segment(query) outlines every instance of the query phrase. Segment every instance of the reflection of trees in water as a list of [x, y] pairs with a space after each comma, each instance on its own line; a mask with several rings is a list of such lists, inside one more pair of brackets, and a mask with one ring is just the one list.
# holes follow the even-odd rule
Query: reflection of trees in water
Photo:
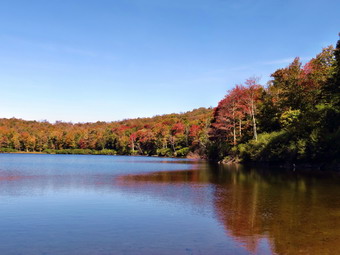
[[[247, 183], [247, 179], [253, 177], [242, 174], [238, 169], [234, 169], [235, 172], [230, 175], [223, 178], [224, 182], [217, 184], [215, 196], [215, 206], [217, 217], [224, 225], [228, 234], [245, 245], [247, 249], [253, 252], [256, 252], [258, 248], [258, 243], [261, 238], [266, 236], [263, 231], [263, 222], [259, 222], [257, 219], [257, 210], [256, 206], [258, 201], [258, 186], [262, 184], [258, 182], [254, 183], [255, 187]], [[263, 216], [268, 215], [268, 212]]]
[[154, 198], [158, 198], [166, 201], [179, 203], [185, 205], [186, 207], [191, 206], [191, 209], [204, 213], [212, 209], [213, 194], [214, 196], [213, 190], [214, 186], [209, 182], [209, 177], [210, 175], [208, 171], [190, 171], [184, 170], [182, 171], [157, 172], [149, 174], [139, 174], [119, 176], [116, 180], [116, 184], [122, 190], [129, 193], [137, 193], [145, 195], [149, 195]]
[[305, 176], [294, 173], [284, 173], [269, 171], [260, 171], [239, 169], [235, 171], [226, 171], [222, 168], [219, 173], [221, 182], [217, 184], [215, 196], [215, 205], [217, 217], [225, 226], [227, 233], [243, 243], [251, 252], [256, 252], [259, 241], [265, 236], [270, 241], [274, 252], [280, 254], [338, 254], [340, 250], [340, 206], [337, 194], [339, 194], [340, 188], [335, 181], [323, 180], [321, 176]]

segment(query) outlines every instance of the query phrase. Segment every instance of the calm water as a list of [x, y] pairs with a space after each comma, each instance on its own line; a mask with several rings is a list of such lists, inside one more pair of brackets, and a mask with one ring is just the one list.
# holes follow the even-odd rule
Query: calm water
[[200, 161], [139, 157], [110, 156], [0, 154], [0, 254], [187, 254], [340, 254], [340, 179], [338, 175], [305, 174], [297, 172], [288, 172], [277, 169], [245, 169], [240, 167], [212, 166]]

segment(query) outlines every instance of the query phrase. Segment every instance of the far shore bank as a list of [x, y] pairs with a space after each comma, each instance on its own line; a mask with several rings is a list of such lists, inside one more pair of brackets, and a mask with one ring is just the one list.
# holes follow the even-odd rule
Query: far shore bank
[[[224, 160], [219, 162], [209, 161], [212, 163], [217, 163], [223, 165], [241, 165], [253, 167], [270, 168], [281, 168], [287, 170], [297, 171], [301, 170], [306, 171], [333, 171], [340, 172], [340, 164], [336, 163], [327, 163], [323, 162], [319, 163], [305, 163], [283, 162], [268, 162], [250, 161], [244, 162], [232, 160], [228, 161]], [[196, 155], [187, 155], [187, 157], [166, 157], [158, 155], [129, 155], [115, 154], [111, 151], [106, 150], [102, 151], [90, 150], [70, 149], [68, 150], [60, 150], [36, 151], [21, 151], [7, 150], [9, 151], [0, 150], [0, 153], [21, 154], [33, 154], [68, 155], [100, 155], [123, 156], [141, 156], [152, 157], [167, 158], [188, 159], [207, 160]]]
[[296, 171], [300, 170], [307, 171], [333, 171], [340, 172], [340, 163], [334, 162], [281, 162], [277, 162], [255, 161], [244, 161], [236, 160], [230, 159], [232, 160], [223, 160], [218, 162], [219, 164], [226, 165], [235, 165], [240, 164], [245, 166], [266, 168], [266, 169], [275, 167], [276, 168], [280, 168], [288, 170]]
[[122, 156], [141, 156], [150, 157], [171, 158], [176, 158], [180, 159], [181, 158], [194, 159], [198, 159], [203, 160], [203, 158], [197, 157], [199, 156], [189, 154], [187, 157], [174, 157], [157, 155], [153, 155], [127, 154], [118, 154], [114, 151], [108, 150], [104, 150], [100, 151], [96, 150], [92, 150], [86, 149], [87, 150], [77, 149], [55, 150], [49, 150], [38, 152], [40, 151], [25, 151], [5, 150], [1, 150], [0, 148], [0, 153], [21, 154], [42, 154], [59, 155], [57, 154], [64, 155], [101, 155]]

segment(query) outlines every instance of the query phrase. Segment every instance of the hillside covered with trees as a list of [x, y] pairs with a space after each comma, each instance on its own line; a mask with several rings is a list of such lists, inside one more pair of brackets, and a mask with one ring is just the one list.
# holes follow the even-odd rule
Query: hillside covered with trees
[[238, 84], [228, 92], [215, 109], [200, 108], [183, 114], [170, 114], [148, 118], [132, 119], [108, 123], [104, 122], [88, 123], [73, 123], [57, 122], [53, 124], [46, 121], [26, 121], [19, 119], [0, 119], [0, 151], [5, 152], [23, 151], [30, 152], [129, 155], [147, 155], [208, 158], [215, 161], [241, 161], [305, 163], [339, 163], [340, 151], [340, 39], [335, 49], [331, 46], [324, 48], [321, 53], [303, 65], [298, 57], [286, 67], [277, 70], [271, 75], [272, 79], [265, 86], [261, 85], [256, 77], [248, 78], [244, 84]]
[[184, 157], [188, 155], [194, 157], [204, 157], [208, 140], [208, 131], [212, 114], [212, 109], [200, 108], [187, 113], [177, 114], [170, 114], [148, 118], [144, 118], [132, 119], [108, 123], [104, 122], [88, 123], [79, 123], [75, 124], [71, 123], [59, 122], [52, 124], [46, 121], [41, 122], [35, 121], [27, 121], [19, 119], [0, 119], [0, 147], [3, 152], [20, 151], [31, 152], [91, 154], [128, 155], [147, 155], [170, 156]]
[[340, 159], [340, 39], [335, 50], [333, 45], [323, 49], [321, 53], [303, 65], [298, 57], [291, 64], [284, 68], [276, 70], [271, 76], [272, 78], [266, 87], [259, 84], [257, 78], [250, 78], [243, 84], [237, 85], [227, 93], [214, 110], [210, 133], [212, 144], [210, 148], [210, 157], [216, 160], [254, 161], [262, 162], [317, 163], [337, 163]]

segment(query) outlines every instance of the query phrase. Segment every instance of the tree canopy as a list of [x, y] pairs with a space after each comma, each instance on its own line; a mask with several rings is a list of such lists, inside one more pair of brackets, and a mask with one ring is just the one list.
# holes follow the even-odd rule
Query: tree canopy
[[299, 58], [295, 58], [287, 67], [276, 70], [271, 76], [272, 77], [267, 86], [259, 85], [255, 78], [250, 78], [243, 84], [237, 85], [227, 93], [214, 110], [210, 133], [212, 144], [211, 157], [220, 160], [224, 157], [240, 160], [286, 162], [337, 162], [340, 158], [340, 102], [339, 98], [340, 78], [340, 39], [335, 49], [331, 46], [324, 48], [321, 53], [303, 65]]

